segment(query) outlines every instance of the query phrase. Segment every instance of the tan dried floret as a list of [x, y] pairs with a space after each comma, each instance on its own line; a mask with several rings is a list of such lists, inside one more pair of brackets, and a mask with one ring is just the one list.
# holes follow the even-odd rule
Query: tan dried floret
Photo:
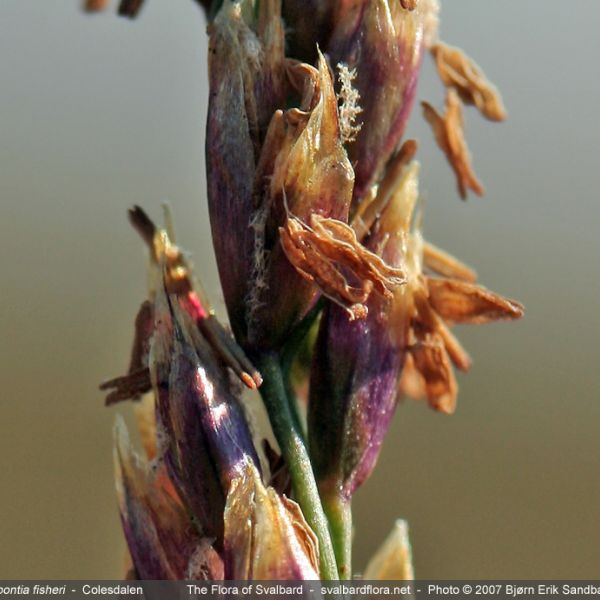
[[342, 272], [328, 259], [315, 250], [303, 237], [295, 236], [296, 232], [288, 234], [282, 232], [282, 246], [285, 253], [291, 263], [301, 275], [310, 281], [314, 281], [325, 295], [348, 310], [351, 319], [364, 318], [367, 314], [365, 304], [371, 290], [369, 282], [361, 282], [360, 288], [350, 285]]
[[436, 334], [427, 336], [425, 340], [414, 345], [410, 350], [416, 373], [422, 378], [424, 394], [428, 399], [431, 406], [435, 409], [448, 414], [454, 412], [458, 388], [452, 366], [442, 338]]
[[523, 306], [514, 300], [507, 299], [479, 285], [456, 280], [448, 279], [428, 278], [429, 303], [443, 319], [449, 322], [456, 323], [483, 324], [497, 320], [519, 318], [523, 313]]
[[457, 177], [458, 190], [461, 197], [465, 199], [469, 189], [479, 196], [483, 195], [484, 189], [474, 173], [471, 163], [471, 157], [464, 136], [464, 126], [462, 105], [457, 91], [452, 88], [447, 91], [446, 102], [446, 112], [443, 117], [428, 102], [422, 102], [424, 116], [431, 126], [437, 143], [446, 156]]
[[477, 278], [476, 272], [470, 267], [440, 248], [428, 242], [424, 242], [423, 249], [423, 261], [426, 268], [440, 275], [469, 282], [474, 282]]
[[426, 397], [433, 408], [446, 413], [454, 412], [458, 388], [451, 365], [462, 371], [468, 371], [471, 365], [471, 359], [459, 341], [449, 328], [449, 324], [460, 323], [481, 324], [504, 319], [517, 319], [523, 317], [523, 307], [516, 301], [507, 299], [473, 283], [449, 278], [434, 278], [421, 275], [410, 283], [414, 308], [412, 319], [412, 342], [407, 349], [408, 353], [400, 383], [401, 393], [414, 398]]
[[[394, 198], [377, 215], [372, 229], [380, 233], [384, 231], [402, 236], [403, 260], [406, 282], [405, 286], [396, 288], [387, 311], [390, 331], [402, 332], [398, 339], [406, 353], [405, 361], [399, 387], [401, 394], [416, 398], [426, 398], [434, 409], [448, 413], [454, 411], [458, 389], [452, 366], [466, 372], [471, 366], [471, 358], [449, 327], [456, 323], [484, 323], [501, 319], [519, 319], [523, 314], [523, 308], [519, 303], [496, 294], [475, 283], [476, 275], [474, 271], [447, 253], [424, 241], [418, 224], [413, 217], [418, 196], [418, 165], [414, 162], [404, 167], [400, 161], [397, 173], [385, 184], [380, 183], [380, 190], [389, 187], [384, 195]], [[388, 169], [396, 170], [393, 162]]]
[[326, 219], [314, 214], [311, 220], [317, 245], [324, 255], [351, 268], [360, 277], [372, 281], [375, 289], [382, 295], [391, 297], [389, 287], [403, 284], [405, 280], [403, 271], [399, 268], [392, 267], [386, 264], [384, 260], [377, 255], [367, 250], [358, 240], [353, 230], [343, 222], [332, 219]]
[[455, 88], [465, 104], [475, 105], [484, 116], [493, 121], [503, 121], [507, 115], [500, 94], [497, 89], [487, 78], [479, 66], [460, 49], [439, 42], [432, 47], [431, 51], [440, 77], [445, 86]]
[[289, 213], [284, 227], [279, 228], [282, 247], [288, 259], [301, 275], [317, 284], [323, 294], [347, 310], [352, 319], [363, 318], [367, 313], [365, 303], [373, 289], [385, 297], [391, 297], [391, 289], [395, 286], [403, 284], [405, 280], [403, 271], [389, 266], [377, 255], [369, 251], [359, 242], [353, 229], [343, 222], [313, 214], [308, 225]]
[[466, 371], [470, 368], [472, 363], [471, 358], [457, 338], [452, 333], [442, 317], [434, 309], [427, 294], [428, 279], [424, 278], [422, 286], [414, 292], [414, 298], [415, 306], [417, 313], [415, 328], [416, 336], [418, 340], [423, 341], [430, 334], [437, 335], [442, 341], [447, 352], [455, 366], [462, 371]]

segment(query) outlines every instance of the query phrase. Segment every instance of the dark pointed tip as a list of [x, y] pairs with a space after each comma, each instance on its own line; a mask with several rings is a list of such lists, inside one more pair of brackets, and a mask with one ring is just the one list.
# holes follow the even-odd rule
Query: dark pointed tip
[[108, 380], [108, 381], [101, 382], [99, 385], [99, 390], [104, 391], [111, 388], [112, 387], [111, 382], [112, 384], [112, 380]]
[[130, 209], [128, 211], [128, 215], [130, 223], [148, 245], [151, 249], [153, 246], [154, 236], [156, 232], [156, 226], [144, 210], [139, 205], [135, 205]]
[[127, 18], [134, 19], [139, 13], [145, 0], [122, 0], [119, 6], [118, 10], [118, 14]]
[[128, 399], [122, 397], [117, 390], [114, 390], [108, 394], [105, 398], [104, 402], [104, 406], [108, 407], [124, 401]]
[[134, 393], [124, 392], [119, 389], [114, 389], [106, 396], [104, 402], [104, 406], [108, 407], [116, 404], [128, 401], [138, 401], [141, 397], [141, 393]]
[[105, 405], [108, 406], [126, 400], [137, 400], [144, 394], [151, 390], [152, 386], [149, 369], [147, 368], [143, 368], [128, 374], [99, 383], [99, 389], [103, 391], [110, 391], [105, 400]]
[[149, 227], [154, 227], [154, 225], [149, 217], [142, 207], [135, 205], [128, 210], [128, 214], [130, 221], [133, 225], [138, 227], [142, 226]]

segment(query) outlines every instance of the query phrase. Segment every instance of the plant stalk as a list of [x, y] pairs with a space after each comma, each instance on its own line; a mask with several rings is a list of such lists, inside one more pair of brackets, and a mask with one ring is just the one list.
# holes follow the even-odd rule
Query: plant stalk
[[257, 366], [262, 374], [263, 380], [260, 390], [270, 421], [272, 428], [289, 471], [295, 496], [309, 525], [317, 536], [319, 542], [320, 566], [320, 577], [325, 580], [335, 580], [339, 578], [336, 564], [335, 555], [324, 510], [322, 506], [307, 449], [301, 432], [298, 428], [298, 421], [293, 417], [286, 393], [279, 357], [272, 352], [258, 357]]
[[324, 510], [329, 522], [329, 526], [340, 579], [345, 580], [351, 579], [352, 573], [351, 563], [352, 549], [352, 537], [353, 533], [351, 499], [347, 499], [343, 497], [336, 491], [329, 492], [322, 491], [321, 496]]

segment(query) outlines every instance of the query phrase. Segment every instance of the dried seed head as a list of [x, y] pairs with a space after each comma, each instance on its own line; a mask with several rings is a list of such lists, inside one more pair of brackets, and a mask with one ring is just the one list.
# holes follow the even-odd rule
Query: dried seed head
[[466, 199], [468, 189], [480, 196], [485, 192], [482, 185], [477, 178], [471, 165], [471, 159], [464, 135], [463, 111], [461, 102], [457, 92], [452, 88], [447, 91], [446, 102], [446, 112], [443, 117], [428, 102], [422, 102], [424, 116], [431, 126], [437, 143], [446, 156], [449, 163], [456, 175], [459, 194], [461, 198]]
[[506, 117], [506, 111], [503, 105], [501, 96], [495, 86], [488, 80], [479, 66], [459, 49], [447, 45], [439, 42], [430, 48], [440, 77], [445, 86], [456, 90], [465, 104], [475, 105], [484, 116], [493, 121], [503, 121]]

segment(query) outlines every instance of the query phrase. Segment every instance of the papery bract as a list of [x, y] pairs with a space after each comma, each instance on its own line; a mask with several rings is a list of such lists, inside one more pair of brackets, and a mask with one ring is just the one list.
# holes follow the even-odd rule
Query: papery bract
[[366, 567], [363, 577], [366, 580], [414, 580], [414, 572], [412, 560], [412, 552], [408, 532], [408, 525], [406, 521], [400, 519], [396, 521], [392, 530], [382, 545], [373, 556]]
[[255, 262], [248, 308], [249, 343], [255, 347], [279, 347], [291, 330], [309, 310], [318, 294], [317, 286], [303, 278], [290, 263], [279, 240], [280, 230], [290, 216], [307, 223], [311, 214], [347, 222], [352, 193], [353, 171], [343, 146], [339, 126], [337, 103], [331, 74], [324, 58], [320, 54], [318, 70], [301, 65], [290, 66], [291, 77], [299, 79], [303, 86], [303, 110], [292, 109], [284, 113], [276, 113], [273, 117], [257, 173], [257, 187], [261, 192], [261, 200], [253, 219], [256, 238], [254, 258]]
[[238, 580], [260, 579], [281, 580], [318, 580], [319, 559], [317, 538], [307, 524], [298, 505], [275, 491], [272, 487], [265, 487], [256, 469], [248, 463], [244, 472], [232, 483], [225, 510], [225, 578]]

